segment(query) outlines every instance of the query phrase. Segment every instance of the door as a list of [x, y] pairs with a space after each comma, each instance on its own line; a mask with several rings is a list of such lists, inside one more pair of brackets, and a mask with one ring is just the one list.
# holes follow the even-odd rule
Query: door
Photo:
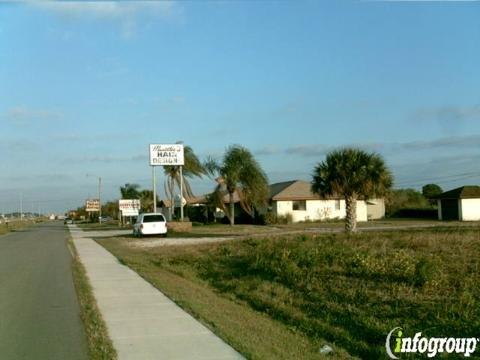
[[456, 199], [442, 199], [441, 201], [442, 219], [445, 220], [459, 220], [459, 201]]

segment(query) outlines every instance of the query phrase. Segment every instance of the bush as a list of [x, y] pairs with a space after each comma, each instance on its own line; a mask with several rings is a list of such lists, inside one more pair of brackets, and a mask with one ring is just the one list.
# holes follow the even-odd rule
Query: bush
[[291, 213], [286, 214], [288, 215], [283, 215], [279, 216], [275, 214], [272, 212], [268, 212], [268, 213], [264, 215], [264, 222], [266, 225], [285, 224], [290, 224], [293, 222], [293, 218]]
[[399, 218], [409, 218], [432, 219], [437, 219], [438, 217], [438, 213], [436, 209], [426, 208], [402, 208], [404, 209], [399, 209], [395, 212], [391, 214], [390, 213], [390, 217]]
[[386, 198], [385, 207], [386, 205], [386, 213], [389, 217], [397, 213], [402, 209], [423, 209], [427, 208], [431, 209], [431, 206], [426, 198], [419, 192], [413, 189], [398, 189], [390, 192], [390, 193]]

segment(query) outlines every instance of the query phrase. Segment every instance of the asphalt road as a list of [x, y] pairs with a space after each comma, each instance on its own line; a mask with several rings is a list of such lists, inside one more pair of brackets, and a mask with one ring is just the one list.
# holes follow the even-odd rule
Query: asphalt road
[[79, 307], [76, 296], [71, 273], [71, 256], [67, 246], [68, 231], [61, 222], [51, 222], [33, 226], [25, 230], [0, 236], [0, 359], [70, 360], [87, 359], [87, 349], [84, 331], [79, 314]]

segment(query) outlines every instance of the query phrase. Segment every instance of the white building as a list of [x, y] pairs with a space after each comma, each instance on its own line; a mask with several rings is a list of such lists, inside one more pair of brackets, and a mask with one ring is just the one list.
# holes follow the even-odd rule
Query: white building
[[[322, 220], [331, 219], [343, 219], [346, 215], [346, 211], [345, 200], [341, 197], [337, 196], [333, 196], [326, 198], [322, 198], [318, 195], [311, 192], [311, 183], [301, 180], [294, 180], [270, 185], [270, 205], [273, 213], [279, 216], [284, 216], [291, 214], [293, 222]], [[368, 221], [367, 208], [367, 202], [363, 200], [357, 200], [357, 221]], [[383, 199], [373, 201], [375, 206], [380, 206], [380, 210], [376, 210], [372, 213], [376, 218], [384, 216], [384, 204]], [[383, 207], [383, 214], [380, 213]]]
[[438, 206], [438, 216], [439, 220], [449, 220], [472, 221], [480, 221], [480, 186], [464, 186], [443, 193], [436, 197]]
[[376, 199], [371, 199], [367, 200], [366, 205], [367, 203], [367, 214], [368, 220], [372, 220], [381, 219], [385, 217], [385, 210], [386, 212], [385, 203], [385, 199], [383, 198], [374, 198]]

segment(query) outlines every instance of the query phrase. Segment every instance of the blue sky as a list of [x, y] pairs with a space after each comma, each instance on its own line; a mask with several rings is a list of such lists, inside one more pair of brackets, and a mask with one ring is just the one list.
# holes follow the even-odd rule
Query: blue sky
[[[40, 207], [43, 211], [60, 211], [81, 205], [84, 199], [96, 194], [96, 179], [85, 174], [102, 175], [104, 199], [117, 199], [120, 185], [133, 181], [149, 189], [152, 177], [148, 161], [148, 143], [170, 143], [180, 140], [193, 147], [199, 157], [220, 156], [229, 144], [242, 144], [254, 152], [272, 182], [301, 178], [308, 180], [314, 166], [330, 149], [351, 144], [382, 154], [395, 175], [397, 187], [419, 187], [433, 181], [447, 189], [459, 185], [480, 183], [480, 2], [280, 1], [83, 2], [0, 2], [0, 212], [17, 209], [21, 192], [27, 209]], [[206, 193], [215, 186], [210, 179], [192, 181], [195, 193]]]

